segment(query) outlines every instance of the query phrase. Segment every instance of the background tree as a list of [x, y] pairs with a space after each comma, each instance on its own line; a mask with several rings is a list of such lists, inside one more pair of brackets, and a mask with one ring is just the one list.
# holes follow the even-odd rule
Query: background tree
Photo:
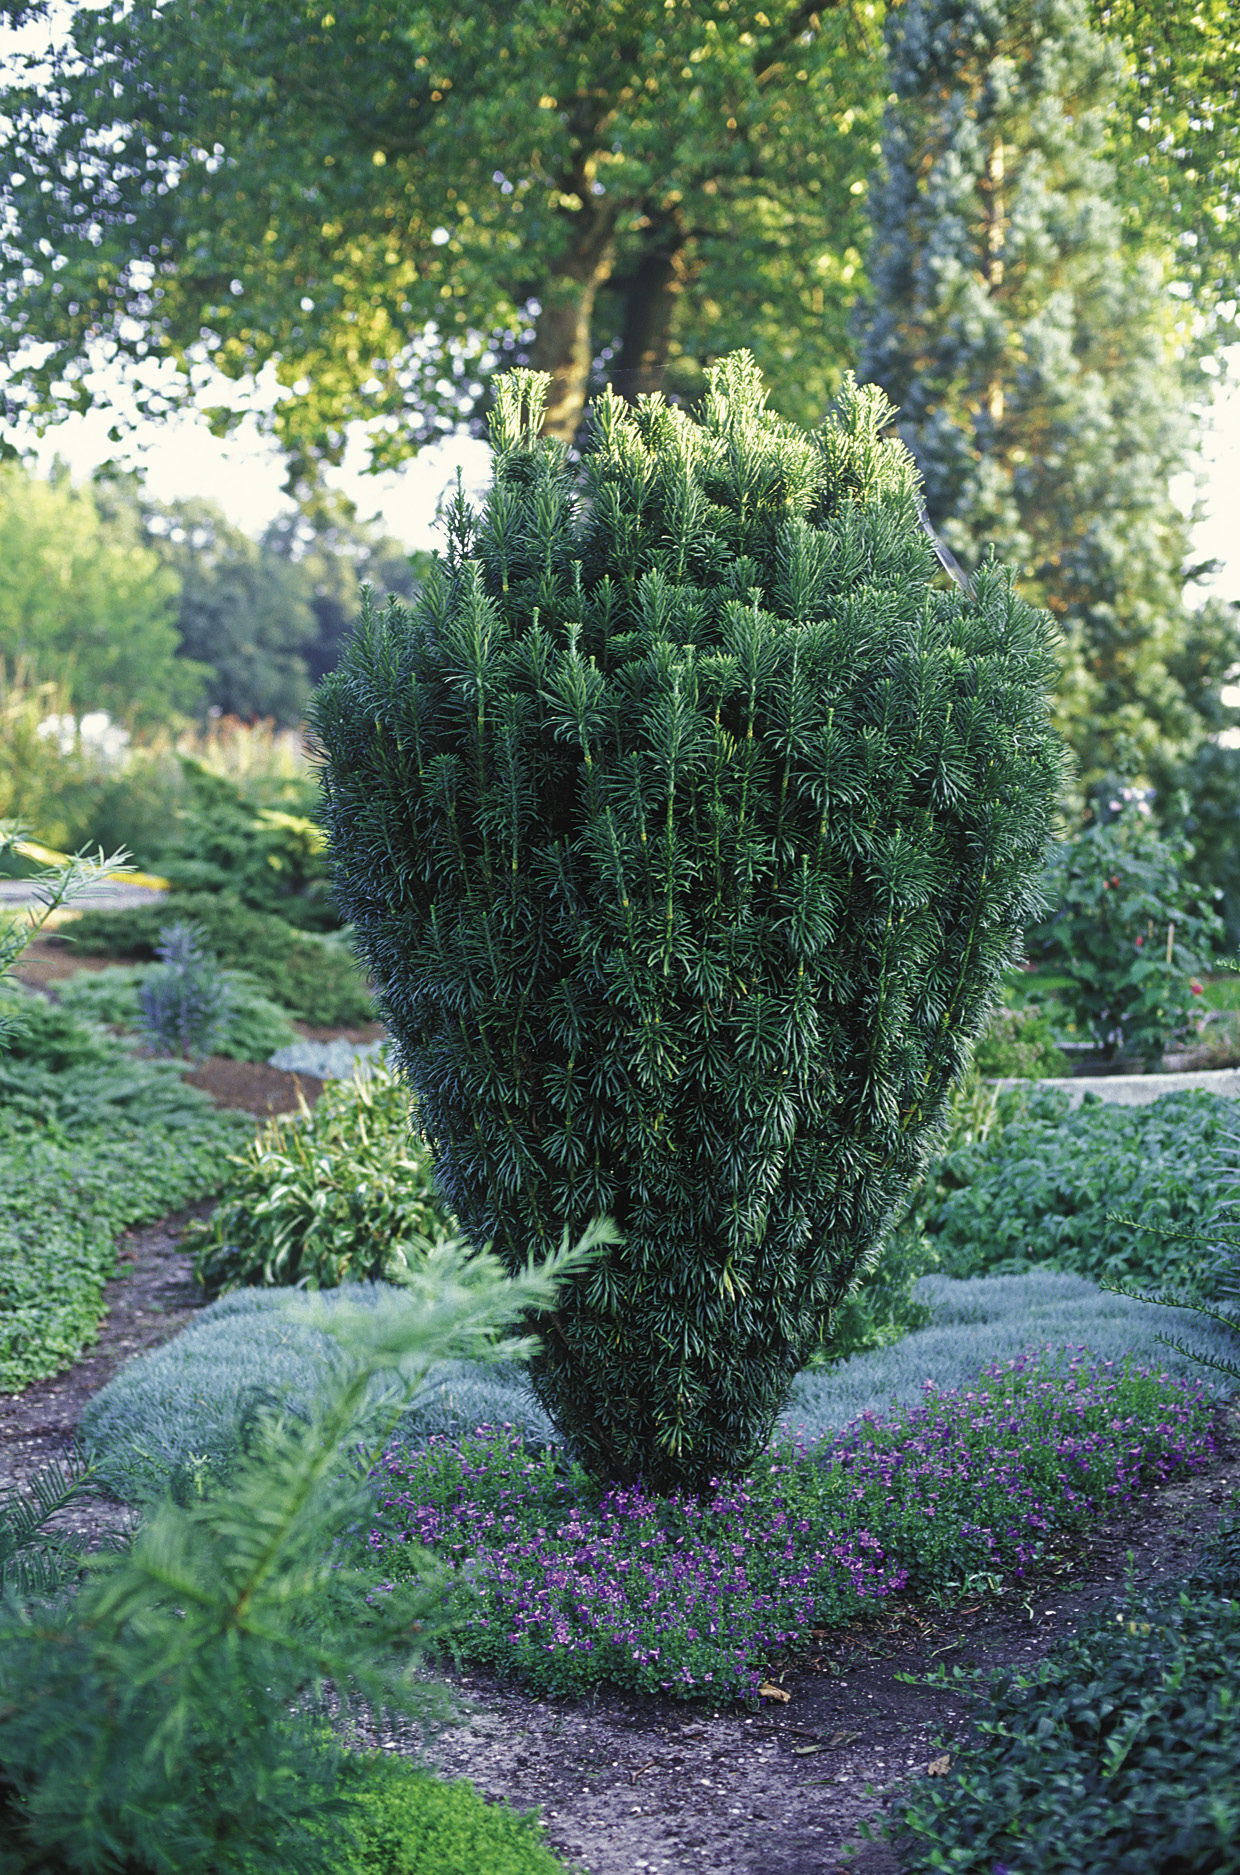
[[315, 637], [300, 650], [312, 682], [317, 684], [338, 662], [344, 645], [360, 615], [362, 585], [369, 585], [380, 605], [390, 594], [409, 600], [421, 584], [414, 561], [425, 562], [430, 556], [411, 556], [397, 540], [357, 520], [350, 504], [338, 502], [277, 517], [263, 533], [262, 550], [298, 570], [315, 622]]
[[1148, 771], [1185, 759], [1204, 733], [1200, 701], [1240, 658], [1237, 633], [1214, 631], [1209, 668], [1186, 685], [1180, 655], [1191, 628], [1183, 594], [1188, 529], [1168, 490], [1190, 447], [1188, 379], [1177, 358], [1174, 308], [1162, 259], [1134, 248], [1125, 226], [1120, 188], [1105, 155], [1116, 93], [1125, 77], [1119, 49], [1090, 28], [1083, 0], [907, 0], [886, 23], [892, 103], [885, 119], [883, 171], [874, 191], [870, 294], [861, 325], [861, 375], [882, 385], [900, 408], [899, 428], [923, 472], [930, 519], [962, 563], [975, 567], [989, 542], [1017, 567], [1028, 596], [1050, 608], [1066, 636], [1066, 667], [1059, 695], [1060, 723], [1078, 755], [1084, 783], [1097, 782], [1134, 757]]
[[1240, 238], [1240, 18], [1232, 0], [1195, 0], [1191, 6], [1155, 0], [1093, 0], [1095, 27], [1117, 43], [1128, 63], [1129, 77], [1109, 121], [1110, 149], [1128, 224], [1144, 244], [1162, 234], [1172, 251], [1174, 274], [1191, 286], [1197, 309], [1210, 314], [1229, 304], [1234, 321]]
[[282, 727], [299, 724], [309, 699], [311, 680], [307, 656], [316, 641], [317, 621], [312, 605], [313, 585], [309, 570], [264, 546], [233, 524], [215, 504], [198, 499], [162, 504], [148, 496], [134, 477], [103, 477], [97, 497], [114, 524], [132, 528], [175, 581], [178, 594], [176, 620], [183, 654], [207, 669], [200, 705], [243, 719], [272, 718]]
[[550, 373], [549, 429], [570, 438], [580, 417], [592, 360], [609, 350], [617, 384], [634, 391], [659, 386], [673, 356], [687, 382], [740, 324], [781, 397], [812, 399], [816, 421], [846, 361], [846, 317], [859, 277], [867, 176], [883, 91], [869, 8], [780, 0], [703, 10], [692, 0], [477, 0], [451, 9], [427, 0], [294, 0], [278, 7], [241, 8], [229, 0], [170, 7], [157, 0], [111, 0], [76, 13], [50, 72], [39, 60], [4, 99], [5, 323], [9, 338], [51, 348], [20, 354], [7, 392], [10, 411], [87, 402], [82, 363], [90, 352], [138, 366], [136, 401], [158, 413], [175, 393], [149, 361], [204, 361], [246, 380], [271, 363], [285, 392], [272, 420], [299, 474], [312, 458], [338, 460], [348, 420], [367, 420], [378, 463], [396, 460], [485, 400], [486, 378], [529, 329], [529, 362]]
[[16, 461], [0, 465], [0, 656], [12, 674], [20, 665], [28, 684], [53, 684], [76, 714], [102, 710], [129, 727], [166, 720], [171, 713], [193, 710], [202, 698], [207, 675], [203, 666], [185, 655], [178, 629], [179, 583], [176, 573], [147, 545], [133, 516], [102, 512], [91, 489], [75, 489], [63, 472], [46, 481]]

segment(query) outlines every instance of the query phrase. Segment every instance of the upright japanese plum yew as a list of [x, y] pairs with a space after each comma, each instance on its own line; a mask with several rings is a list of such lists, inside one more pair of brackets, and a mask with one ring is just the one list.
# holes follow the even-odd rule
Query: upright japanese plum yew
[[517, 371], [502, 382], [492, 426], [495, 479], [479, 514], [459, 497], [449, 515], [447, 551], [414, 606], [367, 616], [315, 704], [337, 894], [368, 964], [433, 1152], [439, 1188], [469, 1236], [516, 1268], [608, 1213], [623, 1235], [540, 1319], [534, 1386], [574, 1452], [600, 1477], [695, 1489], [752, 1463], [831, 1312], [868, 1267], [887, 1217], [921, 1164], [1036, 892], [1063, 764], [1048, 712], [1055, 632], [995, 564], [980, 569], [972, 598], [944, 586], [919, 516], [918, 474], [903, 444], [880, 435], [893, 411], [880, 391], [848, 383], [823, 429], [806, 435], [770, 414], [754, 362], [743, 352], [716, 366], [696, 417], [655, 398], [598, 400], [580, 469], [539, 432], [545, 379]]

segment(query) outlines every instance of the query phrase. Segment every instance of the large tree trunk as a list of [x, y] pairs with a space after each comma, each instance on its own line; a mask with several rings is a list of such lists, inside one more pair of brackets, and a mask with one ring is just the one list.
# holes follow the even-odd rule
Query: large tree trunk
[[646, 244], [626, 285], [620, 348], [609, 378], [615, 390], [632, 402], [642, 394], [660, 391], [665, 381], [676, 305], [691, 275], [686, 256], [687, 240], [677, 218], [667, 217], [653, 224]]
[[551, 381], [547, 397], [544, 434], [571, 443], [582, 418], [593, 357], [592, 318], [598, 289], [610, 276], [614, 260], [614, 210], [610, 204], [595, 206], [587, 195], [584, 207], [573, 212], [573, 241], [539, 294], [541, 309], [535, 321], [535, 335], [530, 354], [530, 368], [549, 373]]

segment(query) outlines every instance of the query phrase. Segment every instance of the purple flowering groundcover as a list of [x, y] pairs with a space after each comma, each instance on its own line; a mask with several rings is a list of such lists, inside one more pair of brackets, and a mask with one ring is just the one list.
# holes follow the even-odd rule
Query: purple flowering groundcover
[[754, 1697], [771, 1660], [798, 1644], [809, 1628], [843, 1624], [885, 1597], [905, 1591], [945, 1605], [1023, 1574], [1093, 1516], [1129, 1502], [1141, 1488], [1205, 1467], [1217, 1451], [1207, 1388], [1135, 1367], [1092, 1361], [1086, 1351], [1041, 1349], [984, 1371], [971, 1388], [941, 1393], [928, 1381], [923, 1401], [881, 1420], [869, 1415], [814, 1446], [775, 1445], [746, 1479], [716, 1481], [709, 1496], [655, 1498], [639, 1485], [603, 1488], [554, 1451], [532, 1455], [510, 1428], [483, 1428], [456, 1445], [439, 1438], [412, 1454], [392, 1444], [375, 1474], [376, 1506], [367, 1542], [373, 1567], [390, 1582], [410, 1568], [417, 1545], [427, 1545], [453, 1569], [461, 1657], [519, 1678], [534, 1691], [580, 1693], [602, 1683], [683, 1697]]

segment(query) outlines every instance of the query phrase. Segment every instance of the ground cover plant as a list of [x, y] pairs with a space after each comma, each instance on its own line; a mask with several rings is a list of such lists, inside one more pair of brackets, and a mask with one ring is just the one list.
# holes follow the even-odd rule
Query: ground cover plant
[[[14, 986], [8, 972], [51, 911], [69, 902], [103, 872], [115, 872], [124, 855], [92, 862], [77, 858], [39, 883], [35, 910], [0, 930], [0, 1391], [16, 1391], [71, 1361], [99, 1325], [104, 1284], [116, 1271], [116, 1237], [129, 1225], [150, 1220], [217, 1189], [220, 1158], [246, 1126], [239, 1116], [219, 1114], [204, 1096], [184, 1086], [175, 1067], [135, 1062], [99, 1029]], [[0, 849], [18, 837], [16, 828], [0, 828]]]
[[[331, 1361], [331, 1337], [299, 1319], [302, 1290], [245, 1288], [210, 1305], [169, 1342], [130, 1361], [88, 1402], [79, 1430], [79, 1444], [101, 1482], [118, 1498], [137, 1504], [153, 1502], [169, 1490], [196, 1492], [208, 1478], [225, 1476], [244, 1446], [246, 1427], [256, 1407], [267, 1405], [303, 1417], [312, 1411]], [[554, 1443], [553, 1429], [533, 1397], [522, 1365], [444, 1362], [435, 1371], [402, 1420], [401, 1441], [424, 1443], [437, 1433], [455, 1437], [471, 1433], [481, 1424], [511, 1424], [535, 1446]], [[350, 1282], [320, 1294], [323, 1308], [381, 1307], [389, 1284]]]
[[996, 1672], [987, 1680], [942, 1676], [954, 1692], [968, 1691], [976, 1702], [973, 1736], [954, 1748], [949, 1775], [919, 1782], [896, 1807], [892, 1822], [905, 1875], [995, 1875], [995, 1871], [1035, 1869], [1042, 1875], [1142, 1875], [1153, 1869], [1232, 1875], [1240, 1865], [1240, 1710], [1233, 1694], [1240, 1667], [1240, 1603], [1235, 1575], [1212, 1588], [1176, 1589], [1151, 1599], [1131, 1598], [1124, 1611], [1092, 1621], [1033, 1670]]
[[[967, 1390], [978, 1372], [994, 1359], [1016, 1359], [1032, 1344], [1084, 1350], [1099, 1366], [1132, 1358], [1181, 1376], [1198, 1374], [1201, 1357], [1217, 1357], [1225, 1345], [1221, 1332], [1188, 1312], [1177, 1315], [1104, 1291], [1077, 1276], [1039, 1273], [962, 1281], [930, 1276], [919, 1282], [914, 1296], [929, 1322], [897, 1342], [797, 1376], [777, 1431], [807, 1448], [830, 1437], [865, 1413], [881, 1417], [921, 1402], [929, 1378], [940, 1393]], [[304, 1415], [313, 1405], [328, 1350], [323, 1336], [297, 1319], [300, 1290], [243, 1288], [210, 1305], [172, 1340], [128, 1362], [88, 1404], [79, 1430], [82, 1447], [111, 1492], [130, 1502], [150, 1501], [179, 1479], [189, 1489], [200, 1476], [223, 1474], [241, 1446], [243, 1421], [255, 1402], [265, 1400]], [[484, 1368], [444, 1367], [400, 1425], [399, 1448], [409, 1455], [439, 1433], [452, 1442], [484, 1425], [512, 1428], [532, 1454], [559, 1444], [558, 1435], [533, 1396], [525, 1370], [488, 1365]], [[348, 1284], [321, 1292], [325, 1307], [339, 1299], [374, 1307], [383, 1283]], [[1169, 1327], [1184, 1349], [1163, 1346]]]
[[1069, 1270], [1095, 1281], [1150, 1286], [1188, 1272], [1196, 1252], [1183, 1239], [1160, 1237], [1152, 1227], [1189, 1232], [1203, 1224], [1216, 1195], [1209, 1167], [1231, 1121], [1231, 1102], [1203, 1090], [1170, 1093], [1142, 1107], [1123, 1107], [1087, 1094], [1074, 1112], [1063, 1090], [1034, 1088], [1003, 1111], [1004, 1123], [988, 1137], [946, 1155], [935, 1173], [936, 1186], [926, 1228], [940, 1271], [951, 1275], [1015, 1273], [1038, 1267]]
[[0, 994], [0, 1021], [10, 1009], [14, 1026], [0, 1061], [0, 1391], [14, 1391], [62, 1367], [78, 1354], [99, 1323], [104, 1285], [116, 1272], [116, 1241], [122, 1229], [154, 1219], [220, 1189], [222, 1161], [249, 1132], [249, 1120], [221, 1112], [199, 1091], [185, 1086], [175, 1065], [138, 1061], [100, 1030], [52, 1007], [34, 994]]
[[218, 1114], [206, 1101], [195, 1125], [88, 1128], [57, 1136], [26, 1127], [4, 1128], [0, 1109], [0, 1392], [14, 1392], [66, 1366], [92, 1337], [102, 1316], [104, 1286], [117, 1272], [117, 1237], [128, 1226], [149, 1222], [218, 1190], [220, 1156], [239, 1141], [238, 1117]]
[[547, 1410], [598, 1475], [673, 1487], [743, 1468], [762, 1448], [786, 1391], [922, 1163], [1034, 898], [1061, 778], [1062, 748], [1049, 723], [1054, 630], [994, 564], [949, 591], [919, 520], [918, 473], [900, 442], [883, 439], [891, 406], [849, 378], [825, 427], [805, 435], [770, 414], [753, 360], [740, 353], [713, 368], [700, 413], [603, 394], [578, 469], [540, 429], [547, 380], [516, 371], [497, 386], [494, 483], [481, 513], [454, 505], [445, 559], [432, 569], [415, 610], [365, 617], [315, 703], [336, 896], [378, 985], [399, 1062], [419, 1100], [442, 1194], [468, 1236], [512, 1261], [595, 1213], [614, 1215], [625, 1245], [567, 1293], [531, 1370]]
[[486, 1800], [465, 1780], [444, 1781], [430, 1771], [382, 1751], [345, 1759], [341, 1786], [355, 1843], [333, 1866], [333, 1875], [483, 1875], [555, 1875], [564, 1867], [539, 1838], [537, 1820]]
[[189, 1229], [184, 1242], [195, 1250], [195, 1276], [211, 1295], [245, 1284], [299, 1284], [310, 1288], [331, 1287], [344, 1281], [396, 1276], [457, 1229], [437, 1196], [429, 1147], [417, 1131], [406, 1087], [383, 1060], [326, 1087], [313, 1111], [302, 1099], [298, 1115], [273, 1117], [229, 1164], [228, 1192], [210, 1220]]
[[346, 942], [337, 933], [323, 934], [298, 930], [276, 916], [251, 910], [228, 892], [169, 892], [153, 904], [120, 910], [85, 910], [62, 927], [61, 934], [85, 953], [154, 960], [161, 929], [173, 918], [200, 926], [204, 942], [223, 967], [244, 970], [280, 1008], [305, 1022], [342, 1025], [373, 1020], [374, 1006]]
[[579, 1695], [603, 1683], [678, 1697], [753, 1698], [774, 1661], [813, 1628], [846, 1624], [875, 1601], [905, 1590], [944, 1605], [998, 1586], [1050, 1557], [1071, 1533], [1149, 1484], [1205, 1465], [1217, 1449], [1205, 1387], [1123, 1363], [1119, 1367], [1060, 1352], [1032, 1353], [984, 1370], [966, 1390], [941, 1394], [931, 1386], [919, 1405], [862, 1420], [813, 1448], [775, 1447], [742, 1480], [714, 1481], [708, 1493], [653, 1494], [639, 1484], [600, 1486], [578, 1465], [549, 1450], [533, 1457], [514, 1433], [483, 1431], [464, 1441], [436, 1440], [410, 1454], [397, 1443], [383, 1459], [367, 1546], [386, 1585], [403, 1581], [405, 1546], [428, 1544], [458, 1568], [457, 1654], [544, 1692]]

